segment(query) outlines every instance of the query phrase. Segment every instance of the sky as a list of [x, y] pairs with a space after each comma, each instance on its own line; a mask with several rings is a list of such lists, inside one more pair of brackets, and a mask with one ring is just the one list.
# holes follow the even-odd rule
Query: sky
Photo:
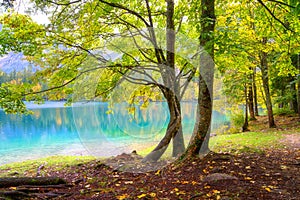
[[34, 21], [40, 24], [47, 24], [49, 21], [47, 17], [44, 13], [39, 12], [35, 12], [36, 10], [30, 2], [29, 0], [16, 0], [14, 3], [15, 12], [17, 12], [23, 14], [29, 14], [25, 12], [27, 11], [25, 10], [29, 10], [29, 9], [33, 11], [30, 15]]

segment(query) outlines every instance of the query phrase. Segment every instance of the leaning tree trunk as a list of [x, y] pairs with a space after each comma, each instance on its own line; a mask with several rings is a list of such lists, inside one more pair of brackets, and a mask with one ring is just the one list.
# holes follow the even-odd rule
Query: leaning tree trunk
[[[269, 127], [272, 128], [276, 127], [276, 125], [274, 119], [272, 105], [270, 92], [269, 87], [268, 69], [267, 54], [266, 52], [262, 51], [260, 57], [261, 65], [261, 69], [263, 86], [265, 94], [266, 100], [266, 104], [268, 115], [268, 119]], [[267, 42], [267, 38], [265, 37], [264, 36], [262, 43], [265, 45]]]
[[170, 119], [166, 132], [165, 136], [163, 138], [155, 148], [155, 149], [146, 156], [143, 160], [143, 162], [155, 162], [160, 159], [161, 156], [163, 155], [167, 148], [171, 140], [174, 136], [174, 133], [177, 133], [181, 126], [181, 120], [180, 107], [177, 106], [180, 105], [180, 104], [174, 92], [168, 88], [162, 90], [164, 90], [164, 95], [167, 101], [170, 115]]
[[211, 128], [213, 92], [214, 66], [214, 38], [215, 18], [216, 20], [214, 7], [216, 2], [213, 0], [201, 0], [201, 17], [200, 21], [201, 25], [200, 40], [200, 46], [205, 48], [206, 52], [201, 52], [200, 56], [199, 75], [198, 97], [197, 114], [193, 135], [188, 146], [186, 151], [183, 157], [190, 157], [197, 156], [201, 153], [202, 154], [206, 154], [209, 150], [208, 146], [209, 142], [210, 128]]

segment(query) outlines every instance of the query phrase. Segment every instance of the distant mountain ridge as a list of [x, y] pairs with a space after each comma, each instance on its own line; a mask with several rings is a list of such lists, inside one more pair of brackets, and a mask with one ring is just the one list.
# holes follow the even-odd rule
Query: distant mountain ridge
[[32, 71], [35, 71], [39, 68], [26, 60], [23, 54], [24, 53], [16, 53], [10, 52], [9, 54], [5, 55], [2, 57], [0, 57], [0, 70], [8, 74], [14, 71], [24, 71], [24, 69], [29, 69], [27, 68], [31, 67]]

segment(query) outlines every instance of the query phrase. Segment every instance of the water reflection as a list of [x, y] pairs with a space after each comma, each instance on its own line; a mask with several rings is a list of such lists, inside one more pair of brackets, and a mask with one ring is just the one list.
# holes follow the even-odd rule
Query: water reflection
[[[148, 109], [140, 109], [137, 105], [135, 114], [129, 114], [127, 109], [128, 105], [124, 104], [116, 104], [111, 108], [112, 114], [107, 114], [109, 110], [107, 103], [79, 103], [75, 104], [71, 107], [64, 107], [62, 102], [48, 102], [41, 106], [29, 103], [28, 106], [34, 113], [28, 116], [20, 115], [7, 115], [0, 109], [0, 164], [31, 158], [59, 154], [88, 154], [108, 156], [117, 154], [135, 149], [139, 146], [144, 149], [147, 145], [153, 145], [160, 140], [165, 131], [169, 118], [167, 107], [166, 103], [159, 103], [151, 102]], [[196, 104], [189, 102], [182, 102], [183, 130], [185, 135], [189, 135], [192, 133], [195, 116]], [[214, 112], [213, 121], [213, 129], [220, 127], [225, 121], [224, 115]], [[86, 151], [83, 146], [90, 151]]]

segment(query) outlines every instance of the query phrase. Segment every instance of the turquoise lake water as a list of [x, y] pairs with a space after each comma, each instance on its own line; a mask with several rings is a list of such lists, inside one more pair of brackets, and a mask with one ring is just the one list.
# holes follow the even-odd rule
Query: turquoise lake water
[[[137, 109], [134, 115], [127, 114], [127, 104], [118, 104], [109, 109], [107, 103], [76, 103], [69, 107], [65, 107], [63, 102], [47, 102], [42, 105], [38, 105], [31, 103], [27, 104], [28, 108], [35, 112], [31, 115], [7, 115], [0, 109], [0, 165], [2, 164], [53, 155], [83, 155], [110, 156], [134, 150], [139, 150], [148, 146], [155, 145], [162, 137], [166, 128], [169, 119], [167, 107], [167, 104], [162, 102], [152, 102], [147, 109]], [[184, 134], [189, 136], [193, 129], [195, 115], [196, 103], [184, 102], [182, 104], [183, 128]], [[226, 123], [226, 117], [218, 112], [214, 112], [212, 130], [216, 129]], [[107, 114], [109, 110], [113, 113]]]

